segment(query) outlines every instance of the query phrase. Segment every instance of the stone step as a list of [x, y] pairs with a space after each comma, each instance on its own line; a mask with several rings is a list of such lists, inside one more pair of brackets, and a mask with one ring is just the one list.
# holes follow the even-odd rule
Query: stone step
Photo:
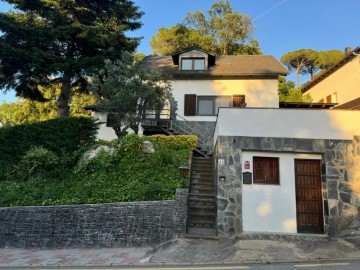
[[220, 238], [216, 237], [217, 233], [217, 232], [215, 228], [204, 228], [192, 227], [188, 227], [187, 231], [187, 235], [185, 237], [193, 238], [197, 238], [212, 239], [217, 240]]
[[189, 192], [188, 197], [189, 195], [189, 201], [195, 200], [204, 201], [210, 201], [215, 202], [215, 194], [208, 193], [206, 194], [207, 193], [202, 194]]
[[210, 221], [199, 220], [195, 220], [197, 221], [188, 221], [187, 226], [188, 224], [188, 228], [192, 227], [199, 228], [214, 228], [214, 229], [216, 228], [215, 223], [215, 221], [211, 222], [213, 221], [208, 222]]
[[213, 181], [211, 181], [208, 179], [192, 179], [191, 184], [193, 186], [210, 186], [214, 187], [214, 185]]
[[189, 205], [189, 211], [192, 210], [190, 211], [196, 210], [194, 211], [199, 210], [211, 210], [215, 211], [215, 204], [213, 205], [205, 205], [199, 204], [201, 205], [193, 204], [191, 205]]
[[197, 211], [189, 210], [188, 215], [188, 217], [189, 221], [200, 220], [207, 220], [211, 221], [215, 220], [215, 216], [216, 216], [214, 211], [205, 211], [201, 210]]

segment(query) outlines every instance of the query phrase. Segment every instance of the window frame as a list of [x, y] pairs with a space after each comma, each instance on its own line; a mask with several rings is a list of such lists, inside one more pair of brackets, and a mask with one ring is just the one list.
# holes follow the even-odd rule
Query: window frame
[[[203, 57], [185, 57], [181, 58], [181, 70], [186, 71], [201, 71], [206, 70], [206, 59]], [[198, 60], [203, 60], [203, 69], [195, 69], [195, 61]], [[191, 60], [191, 69], [184, 69], [183, 66], [183, 61], [186, 60], [188, 61]]]
[[[253, 157], [253, 184], [270, 185], [280, 185], [280, 159], [281, 158], [277, 157], [254, 156]], [[274, 173], [270, 171], [271, 164], [269, 164], [273, 162], [275, 162], [276, 170], [275, 168], [275, 176], [277, 177], [272, 177], [270, 174]], [[259, 166], [255, 163], [261, 163], [261, 172], [257, 172]], [[261, 179], [257, 177], [261, 174]]]
[[[232, 96], [228, 95], [224, 95], [220, 96], [196, 96], [196, 115], [199, 116], [217, 116], [218, 111], [216, 111], [216, 100], [218, 99], [225, 98], [229, 99], [229, 108], [231, 108], [232, 102]], [[199, 104], [201, 100], [208, 100], [212, 101], [212, 114], [200, 114], [199, 112], [200, 106]]]

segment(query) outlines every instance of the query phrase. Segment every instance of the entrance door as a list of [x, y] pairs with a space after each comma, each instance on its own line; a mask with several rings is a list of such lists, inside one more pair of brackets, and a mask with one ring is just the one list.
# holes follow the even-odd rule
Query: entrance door
[[296, 159], [295, 164], [296, 197], [297, 221], [297, 229], [298, 233], [324, 233], [323, 216], [322, 187], [320, 169], [320, 160], [304, 160]]

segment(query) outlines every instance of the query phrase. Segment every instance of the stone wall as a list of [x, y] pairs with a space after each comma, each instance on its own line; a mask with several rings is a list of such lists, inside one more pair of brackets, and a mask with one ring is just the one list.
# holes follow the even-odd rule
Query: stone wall
[[[360, 198], [354, 194], [353, 187], [354, 183], [360, 183], [360, 137], [355, 136], [353, 141], [313, 139], [273, 138], [230, 136], [219, 136], [215, 147], [216, 167], [217, 194], [218, 216], [218, 234], [231, 236], [242, 232], [242, 202], [241, 153], [243, 150], [318, 154], [322, 154], [322, 183], [323, 191], [325, 231], [331, 236], [354, 234], [360, 231]], [[225, 165], [218, 164], [218, 159], [224, 159]]]
[[172, 120], [172, 127], [181, 134], [189, 135], [196, 135], [198, 138], [199, 142], [199, 146], [203, 147], [203, 149], [210, 153], [212, 153], [213, 147], [213, 139], [215, 128], [216, 122], [204, 121], [186, 121]]
[[175, 201], [136, 202], [64, 206], [26, 207], [0, 208], [0, 248], [63, 248], [106, 247], [151, 245], [169, 240], [186, 233], [187, 201], [187, 190], [178, 189]]

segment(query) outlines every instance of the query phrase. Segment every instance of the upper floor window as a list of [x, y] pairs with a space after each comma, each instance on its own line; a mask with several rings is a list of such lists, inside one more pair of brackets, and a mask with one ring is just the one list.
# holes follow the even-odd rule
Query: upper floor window
[[197, 115], [209, 115], [207, 116], [217, 115], [218, 109], [221, 107], [231, 107], [232, 97], [230, 96], [198, 96], [197, 103], [198, 101], [197, 108]]
[[184, 70], [205, 70], [205, 58], [182, 58], [181, 61], [181, 69]]

